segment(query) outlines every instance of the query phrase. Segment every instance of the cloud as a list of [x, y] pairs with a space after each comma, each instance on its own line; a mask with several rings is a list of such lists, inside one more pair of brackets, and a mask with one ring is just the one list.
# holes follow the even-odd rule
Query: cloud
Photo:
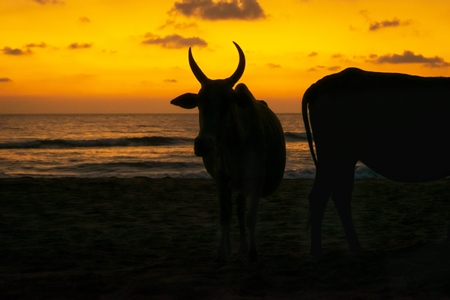
[[197, 23], [191, 22], [192, 23], [181, 22], [177, 22], [173, 20], [167, 20], [165, 24], [161, 25], [158, 29], [160, 30], [164, 29], [168, 27], [172, 27], [176, 29], [181, 30], [192, 28], [198, 28], [198, 27]]
[[322, 65], [318, 65], [315, 67], [313, 67], [307, 70], [310, 72], [313, 72], [321, 70], [325, 70], [333, 72], [343, 69], [342, 68], [341, 66], [331, 66], [327, 67]]
[[385, 63], [394, 64], [409, 64], [420, 63], [424, 64], [424, 66], [432, 68], [436, 68], [449, 67], [450, 63], [446, 62], [443, 58], [437, 56], [431, 57], [426, 57], [421, 54], [415, 54], [411, 51], [406, 50], [401, 54], [390, 54], [379, 56], [372, 54], [370, 57], [374, 63], [381, 64]]
[[53, 5], [64, 4], [66, 3], [62, 0], [31, 0], [34, 2], [38, 3], [42, 5]]
[[332, 72], [340, 70], [343, 68], [340, 66], [329, 66], [331, 67], [327, 67], [328, 72], [329, 71], [334, 71]]
[[29, 43], [27, 44], [23, 47], [24, 49], [8, 47], [4, 47], [4, 48], [0, 50], [1, 51], [6, 55], [17, 56], [28, 55], [34, 53], [30, 50], [33, 48], [46, 48], [47, 46], [47, 44], [43, 42], [39, 43]]
[[90, 23], [91, 21], [89, 18], [85, 17], [79, 17], [79, 19], [78, 19], [80, 23]]
[[36, 43], [30, 43], [25, 45], [26, 48], [45, 48], [47, 47], [46, 43], [42, 42], [38, 44]]
[[316, 52], [312, 52], [307, 56], [310, 57], [314, 57], [318, 56], [318, 53]]
[[266, 15], [257, 0], [231, 0], [230, 2], [225, 0], [220, 0], [216, 2], [212, 0], [183, 0], [180, 2], [175, 2], [174, 6], [169, 13], [180, 13], [188, 17], [195, 17], [207, 20], [225, 20], [234, 19], [247, 20], [264, 19]]
[[91, 48], [93, 44], [91, 43], [92, 44], [86, 43], [80, 43], [82, 44], [77, 43], [73, 43], [68, 46], [69, 49], [86, 49]]
[[104, 54], [108, 54], [113, 55], [118, 53], [118, 51], [116, 50], [110, 50], [105, 49], [101, 50], [101, 53]]
[[158, 45], [164, 48], [173, 49], [177, 49], [194, 46], [205, 47], [207, 46], [207, 42], [199, 37], [190, 37], [186, 38], [181, 36], [177, 34], [169, 35], [162, 37], [155, 35], [151, 33], [146, 33], [144, 41], [143, 39], [142, 44], [149, 45]]
[[165, 79], [164, 82], [167, 83], [177, 83], [177, 80], [175, 79]]
[[331, 58], [336, 59], [344, 58], [344, 55], [340, 54], [335, 54], [331, 56]]
[[1, 51], [4, 53], [2, 54], [14, 56], [19, 56], [31, 54], [31, 50], [28, 49], [24, 50], [18, 48], [4, 47]]
[[66, 3], [62, 0], [30, 0], [32, 1], [39, 4], [44, 5], [62, 5]]
[[314, 72], [320, 70], [324, 68], [324, 66], [318, 65], [319, 66], [309, 68], [308, 71], [310, 72]]
[[412, 22], [410, 21], [401, 21], [396, 18], [392, 19], [394, 20], [386, 20], [379, 22], [372, 22], [369, 27], [370, 32], [371, 31], [375, 31], [383, 28], [394, 27], [405, 26], [410, 24]]
[[269, 63], [265, 65], [268, 66], [266, 67], [273, 69], [281, 68], [281, 65], [279, 64]]
[[13, 81], [9, 78], [5, 77], [1, 78], [0, 79], [0, 83], [4, 83], [11, 82]]

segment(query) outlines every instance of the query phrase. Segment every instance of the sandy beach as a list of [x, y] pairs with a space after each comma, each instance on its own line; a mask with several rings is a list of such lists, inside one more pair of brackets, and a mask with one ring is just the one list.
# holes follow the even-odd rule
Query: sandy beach
[[356, 256], [349, 253], [341, 224], [333, 204], [329, 202], [323, 224], [323, 256], [316, 258], [309, 256], [309, 232], [306, 227], [308, 212], [307, 195], [312, 184], [311, 180], [284, 180], [276, 193], [262, 200], [259, 208], [257, 230], [258, 263], [249, 263], [245, 255], [237, 254], [238, 244], [237, 219], [233, 217], [232, 236], [233, 254], [226, 264], [216, 265], [215, 258], [219, 235], [218, 206], [212, 180], [192, 179], [104, 178], [92, 179], [70, 178], [49, 179], [22, 178], [18, 179], [0, 179], [0, 299], [351, 299], [450, 299], [450, 245], [445, 242], [450, 214], [450, 179], [420, 184], [401, 184], [382, 179], [355, 181], [353, 208], [355, 226], [366, 253]]

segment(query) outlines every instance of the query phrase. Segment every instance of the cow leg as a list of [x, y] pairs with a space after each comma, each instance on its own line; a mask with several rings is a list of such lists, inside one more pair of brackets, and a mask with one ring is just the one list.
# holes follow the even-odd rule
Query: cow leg
[[447, 238], [447, 242], [450, 243], [450, 223], [448, 227]]
[[312, 190], [309, 195], [310, 220], [311, 232], [311, 244], [310, 255], [316, 256], [321, 254], [321, 227], [324, 214], [327, 202], [331, 194], [331, 182], [328, 177], [323, 176], [318, 168]]
[[246, 235], [245, 213], [246, 207], [246, 196], [242, 194], [239, 194], [236, 200], [237, 204], [237, 214], [239, 223], [240, 233], [240, 252], [243, 253], [247, 254], [248, 252], [248, 245]]
[[257, 213], [261, 191], [263, 189], [264, 179], [264, 171], [262, 167], [263, 158], [261, 151], [251, 149], [242, 154], [241, 161], [241, 193], [247, 195], [249, 199], [249, 207], [247, 213], [246, 220], [249, 233], [249, 237], [248, 256], [250, 261], [257, 261], [256, 242], [255, 234], [257, 218]]
[[356, 163], [351, 162], [338, 168], [340, 176], [336, 176], [332, 194], [331, 196], [338, 212], [344, 229], [349, 246], [351, 252], [356, 253], [362, 252], [362, 249], [358, 240], [357, 236], [352, 219], [351, 208], [351, 198], [354, 182], [354, 168]]
[[232, 193], [231, 189], [223, 185], [219, 185], [219, 197], [220, 213], [221, 233], [219, 249], [218, 250], [217, 261], [220, 262], [226, 261], [228, 256], [231, 252], [230, 237], [230, 225], [231, 221], [232, 211], [231, 192]]
[[250, 262], [251, 261], [257, 261], [256, 243], [256, 239], [255, 235], [257, 218], [257, 211], [259, 203], [259, 197], [257, 196], [251, 196], [250, 199], [250, 204], [249, 209], [247, 213], [247, 224], [249, 231], [249, 249], [248, 254]]

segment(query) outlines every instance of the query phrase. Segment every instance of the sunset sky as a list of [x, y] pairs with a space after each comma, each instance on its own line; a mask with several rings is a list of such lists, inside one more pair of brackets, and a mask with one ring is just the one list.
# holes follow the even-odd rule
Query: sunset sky
[[186, 111], [169, 104], [171, 99], [184, 92], [197, 92], [200, 87], [188, 66], [188, 48], [192, 47], [194, 57], [207, 76], [213, 79], [225, 78], [233, 74], [238, 62], [238, 54], [232, 42], [237, 42], [244, 51], [247, 61], [246, 69], [240, 82], [246, 83], [257, 99], [265, 99], [275, 112], [300, 112], [301, 99], [305, 90], [313, 83], [322, 77], [350, 66], [376, 71], [399, 72], [427, 76], [450, 76], [450, 5], [448, 0], [398, 0], [386, 1], [364, 0], [231, 0], [225, 1], [209, 0], [0, 0], [0, 113], [157, 113]]

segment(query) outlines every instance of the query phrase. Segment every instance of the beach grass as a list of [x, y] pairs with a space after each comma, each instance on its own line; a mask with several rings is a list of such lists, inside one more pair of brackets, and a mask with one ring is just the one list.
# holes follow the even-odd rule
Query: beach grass
[[257, 235], [258, 263], [249, 263], [246, 256], [238, 253], [238, 236], [237, 219], [233, 216], [231, 240], [234, 251], [226, 264], [215, 264], [219, 236], [218, 205], [213, 181], [206, 179], [92, 178], [2, 178], [0, 182], [0, 299], [350, 299], [448, 299], [450, 295], [450, 245], [445, 242], [450, 214], [450, 179], [420, 184], [401, 184], [384, 179], [356, 180], [353, 196], [353, 213], [356, 229], [366, 253], [356, 256], [349, 253], [341, 223], [332, 202], [328, 204], [323, 226], [323, 256], [314, 258], [309, 255], [310, 234], [307, 228], [308, 206], [307, 196], [312, 184], [312, 180], [285, 180], [274, 194], [261, 200], [258, 214]]

